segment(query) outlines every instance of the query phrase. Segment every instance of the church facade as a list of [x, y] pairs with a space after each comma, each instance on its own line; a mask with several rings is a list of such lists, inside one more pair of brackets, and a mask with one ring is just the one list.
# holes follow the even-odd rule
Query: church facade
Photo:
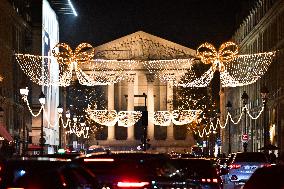
[[[143, 111], [147, 110], [148, 116], [148, 122], [147, 126], [141, 119], [134, 126], [126, 127], [122, 127], [117, 125], [113, 126], [109, 126], [104, 129], [105, 133], [103, 138], [100, 133], [91, 135], [89, 139], [89, 145], [97, 144], [119, 150], [137, 150], [141, 144], [141, 140], [146, 131], [150, 145], [149, 150], [168, 152], [172, 151], [189, 152], [194, 144], [193, 134], [187, 129], [185, 124], [176, 126], [172, 124], [169, 126], [162, 126], [154, 125], [153, 120], [154, 111], [171, 111], [176, 108], [173, 102], [176, 97], [175, 93], [176, 89], [171, 80], [166, 81], [162, 81], [144, 67], [141, 61], [192, 58], [196, 58], [195, 50], [185, 47], [169, 41], [141, 31], [134, 33], [94, 48], [96, 52], [95, 58], [109, 59], [114, 60], [137, 60], [138, 64], [130, 70], [126, 79], [114, 84], [103, 86], [106, 101], [108, 110], [125, 111], [133, 110], [138, 111]], [[179, 74], [179, 70], [173, 70], [170, 74], [174, 76]]]

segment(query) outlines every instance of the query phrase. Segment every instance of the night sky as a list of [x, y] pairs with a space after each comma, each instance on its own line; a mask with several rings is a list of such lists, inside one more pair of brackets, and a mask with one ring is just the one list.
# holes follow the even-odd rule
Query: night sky
[[195, 49], [201, 44], [205, 42], [209, 42], [217, 46], [230, 39], [234, 31], [238, 25], [238, 21], [246, 14], [245, 10], [249, 7], [244, 3], [250, 0], [157, 0], [156, 0], [72, 0], [73, 3], [78, 13], [78, 17], [61, 15], [59, 20], [60, 24], [60, 42], [65, 42], [69, 44], [74, 48], [79, 44], [83, 42], [87, 42], [93, 45], [94, 47], [116, 39], [135, 32], [141, 30], [168, 40], [185, 46], [190, 48]]

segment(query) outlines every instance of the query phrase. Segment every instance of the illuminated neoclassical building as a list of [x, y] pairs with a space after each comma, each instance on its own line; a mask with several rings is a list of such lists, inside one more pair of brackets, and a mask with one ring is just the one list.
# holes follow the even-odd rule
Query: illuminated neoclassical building
[[[150, 140], [151, 150], [165, 151], [169, 151], [173, 150], [178, 151], [190, 151], [192, 146], [195, 144], [191, 133], [187, 131], [185, 126], [173, 126], [173, 124], [167, 127], [154, 125], [152, 119], [154, 111], [167, 110], [172, 110], [175, 108], [174, 101], [176, 88], [173, 85], [174, 78], [178, 77], [180, 71], [175, 70], [167, 72], [167, 77], [173, 77], [173, 80], [162, 81], [156, 77], [143, 66], [142, 61], [153, 60], [160, 60], [190, 58], [196, 57], [194, 50], [155, 36], [141, 31], [134, 33], [99, 46], [95, 47], [96, 53], [96, 58], [126, 60], [141, 60], [141, 65], [139, 62], [130, 72], [130, 77], [115, 84], [104, 86], [105, 93], [108, 109], [117, 111], [128, 110], [145, 110], [145, 105], [147, 109], [149, 117], [147, 131], [147, 135]], [[107, 134], [103, 137], [97, 134], [97, 137], [91, 136], [90, 140], [90, 144], [98, 144], [118, 149], [136, 149], [141, 142], [140, 140], [144, 132], [142, 124], [138, 122], [135, 126], [127, 127], [121, 127], [117, 125], [108, 127], [105, 130]], [[175, 67], [177, 65], [170, 65]]]

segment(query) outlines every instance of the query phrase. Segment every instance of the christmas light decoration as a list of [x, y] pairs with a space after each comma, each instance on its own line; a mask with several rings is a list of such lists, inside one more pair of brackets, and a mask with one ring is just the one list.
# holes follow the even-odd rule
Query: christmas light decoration
[[159, 60], [147, 61], [143, 61], [144, 66], [149, 72], [154, 74], [154, 76], [164, 82], [171, 81], [175, 82], [172, 84], [177, 85], [178, 85], [183, 76], [187, 73], [189, 75], [193, 78], [196, 78], [195, 74], [192, 69], [192, 66], [194, 62], [194, 59], [175, 59], [171, 60]]
[[[253, 83], [261, 77], [266, 71], [271, 63], [276, 52], [268, 52], [249, 55], [238, 55], [238, 46], [232, 42], [226, 42], [221, 45], [218, 51], [210, 43], [205, 43], [198, 47], [197, 51], [197, 55], [202, 62], [212, 66], [199, 77], [198, 77], [193, 67], [199, 62], [193, 59], [156, 60], [152, 61], [126, 60], [113, 60], [93, 59], [95, 50], [89, 43], [81, 43], [73, 52], [69, 45], [62, 43], [57, 44], [52, 51], [52, 56], [40, 56], [24, 54], [16, 54], [16, 59], [24, 73], [34, 82], [40, 85], [46, 85], [69, 86], [72, 79], [72, 72], [74, 71], [80, 84], [89, 86], [100, 85], [106, 85], [118, 82], [127, 78], [130, 71], [134, 69], [141, 69], [146, 68], [149, 72], [153, 74], [162, 81], [173, 81], [173, 85], [187, 87], [203, 87], [208, 86], [213, 77], [214, 71], [220, 71], [221, 83], [223, 87], [233, 87], [247, 85]], [[54, 70], [58, 70], [58, 74], [51, 74]]]
[[20, 93], [22, 96], [23, 101], [25, 102], [32, 116], [35, 117], [39, 116], [42, 111], [44, 111], [44, 107], [45, 103], [44, 101], [40, 101], [41, 106], [39, 112], [35, 114], [33, 112], [29, 104], [28, 100], [27, 96], [28, 98], [28, 94], [29, 92], [28, 87], [22, 89], [20, 89]]
[[250, 118], [255, 120], [258, 119], [264, 110], [264, 109], [263, 105], [260, 110], [256, 116], [255, 117], [251, 115], [250, 111], [248, 110], [247, 106], [244, 106], [242, 109], [241, 113], [237, 121], [233, 120], [232, 116], [229, 111], [226, 117], [225, 122], [222, 126], [222, 124], [219, 118], [217, 118], [216, 124], [214, 127], [214, 123], [211, 121], [209, 125], [209, 127], [205, 127], [195, 132], [198, 132], [199, 136], [202, 137], [203, 137], [205, 133], [205, 135], [209, 135], [211, 132], [216, 131], [219, 126], [222, 129], [226, 128], [227, 125], [229, 120], [229, 118], [231, 122], [236, 125], [241, 121], [244, 112], [246, 112], [249, 116]]
[[153, 117], [152, 122], [156, 125], [165, 126], [169, 126], [173, 121], [173, 124], [178, 125], [183, 125], [188, 124], [192, 122], [197, 119], [202, 112], [201, 110], [173, 110], [172, 112], [168, 111], [155, 111]]
[[59, 112], [59, 120], [61, 124], [60, 125], [65, 129], [69, 129], [64, 133], [67, 134], [74, 134], [78, 137], [84, 136], [82, 137], [87, 138], [89, 138], [89, 133], [90, 127], [85, 124], [87, 123], [83, 122], [79, 122], [81, 121], [76, 117], [73, 117], [71, 120], [70, 116], [66, 116], [67, 120], [65, 124], [64, 123], [61, 112], [60, 114]]
[[202, 75], [200, 79], [189, 83], [184, 86], [198, 87], [199, 86], [203, 87], [208, 85], [210, 81], [209, 80], [215, 71], [219, 71], [220, 75], [221, 83], [222, 87], [233, 87], [247, 85], [251, 84], [258, 80], [267, 70], [272, 61], [273, 57], [275, 56], [275, 52], [269, 52], [247, 55], [238, 55], [238, 47], [235, 43], [231, 42], [224, 42], [220, 47], [218, 52], [213, 45], [209, 43], [205, 43], [199, 46], [197, 50], [197, 55], [203, 63], [207, 64], [211, 64], [210, 69]]
[[88, 108], [87, 107], [86, 112], [89, 117], [89, 118], [98, 123], [101, 125], [108, 126], [114, 126], [118, 121], [118, 126], [128, 127], [132, 126], [141, 118], [142, 114], [142, 112], [138, 111], [119, 111], [117, 114], [116, 110], [102, 110], [92, 109], [89, 105]]
[[152, 122], [156, 125], [163, 126], [169, 126], [171, 123], [172, 117], [169, 111], [155, 111], [154, 113]]
[[118, 114], [118, 126], [128, 127], [132, 126], [141, 118], [142, 114], [142, 112], [140, 111], [120, 111]]
[[[52, 52], [52, 56], [41, 56], [25, 54], [15, 54], [16, 59], [24, 73], [35, 83], [39, 85], [47, 86], [51, 85], [60, 86], [64, 87], [69, 86], [72, 80], [72, 73], [74, 69], [74, 71], [80, 84], [89, 86], [100, 85], [105, 85], [115, 83], [119, 81], [128, 77], [128, 71], [130, 71], [138, 65], [139, 61], [125, 60], [111, 60], [93, 59], [94, 55], [94, 49], [91, 45], [87, 43], [83, 43], [77, 46], [74, 53], [68, 44], [63, 43], [59, 43], [53, 48]], [[58, 72], [58, 74], [53, 74], [54, 71]]]

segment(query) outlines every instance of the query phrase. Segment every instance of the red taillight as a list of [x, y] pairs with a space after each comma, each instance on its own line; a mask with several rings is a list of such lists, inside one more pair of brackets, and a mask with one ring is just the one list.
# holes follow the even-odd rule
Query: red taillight
[[268, 163], [266, 164], [261, 165], [261, 167], [271, 167], [272, 165]]
[[207, 178], [206, 180], [205, 178], [200, 180], [205, 183], [218, 183], [218, 179], [216, 178], [211, 179]]
[[148, 183], [150, 182], [118, 182], [117, 185], [119, 187], [143, 187], [150, 184]]
[[241, 165], [237, 164], [233, 164], [229, 165], [229, 168], [232, 169], [237, 169], [241, 167]]
[[218, 183], [218, 179], [214, 178], [216, 179], [212, 179], [213, 184], [214, 183]]
[[84, 159], [84, 162], [113, 162], [114, 160], [115, 159], [107, 158], [91, 158], [87, 159], [88, 158]]

